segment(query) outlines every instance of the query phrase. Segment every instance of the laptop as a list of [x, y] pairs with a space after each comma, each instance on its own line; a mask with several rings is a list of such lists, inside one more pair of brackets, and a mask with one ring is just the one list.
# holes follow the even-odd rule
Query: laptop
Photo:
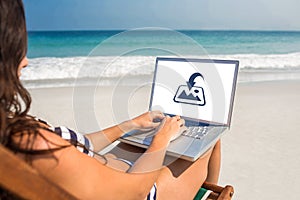
[[[202, 155], [212, 147], [230, 126], [237, 80], [238, 68], [239, 62], [235, 60], [190, 59], [189, 58], [157, 57], [156, 61], [150, 101], [149, 110], [160, 110], [166, 115], [174, 116], [178, 115], [185, 120], [185, 130], [175, 139], [171, 141], [167, 149], [167, 154], [174, 157], [179, 157], [191, 161], [195, 161]], [[150, 145], [153, 137], [157, 130], [145, 131], [134, 130], [121, 137], [120, 141], [133, 145], [146, 148]]]

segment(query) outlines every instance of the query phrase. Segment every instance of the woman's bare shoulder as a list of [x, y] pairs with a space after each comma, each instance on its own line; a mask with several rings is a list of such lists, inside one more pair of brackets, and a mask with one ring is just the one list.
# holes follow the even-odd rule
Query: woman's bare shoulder
[[62, 146], [67, 146], [71, 144], [67, 141], [63, 139], [58, 135], [51, 131], [46, 129], [38, 129], [39, 133], [34, 142], [34, 148], [37, 149], [46, 149], [50, 148], [51, 149], [56, 148]]

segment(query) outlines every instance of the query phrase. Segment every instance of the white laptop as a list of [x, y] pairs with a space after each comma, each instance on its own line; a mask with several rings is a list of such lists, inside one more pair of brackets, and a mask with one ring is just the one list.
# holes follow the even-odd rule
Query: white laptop
[[[230, 127], [235, 92], [236, 86], [239, 62], [234, 60], [192, 59], [157, 57], [152, 88], [149, 110], [160, 110], [166, 115], [174, 116], [179, 115], [185, 119], [186, 130], [181, 133], [180, 136], [173, 140], [168, 147], [167, 154], [172, 156], [179, 157], [193, 162], [197, 159], [216, 143], [226, 129]], [[125, 134], [119, 141], [145, 148], [149, 147], [156, 130], [148, 131], [139, 131], [135, 130]]]

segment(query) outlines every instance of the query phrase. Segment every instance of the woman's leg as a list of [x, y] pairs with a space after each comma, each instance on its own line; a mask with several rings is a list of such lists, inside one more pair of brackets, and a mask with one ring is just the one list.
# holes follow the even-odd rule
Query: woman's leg
[[220, 140], [219, 140], [214, 147], [214, 148], [212, 152], [211, 156], [209, 160], [208, 167], [208, 173], [206, 181], [212, 183], [217, 184], [219, 179], [220, 170], [221, 160], [221, 144]]
[[[220, 142], [218, 141], [214, 148], [210, 150], [203, 156], [196, 161], [188, 165], [186, 161], [179, 160], [171, 164], [169, 169], [166, 167], [162, 169], [161, 175], [157, 181], [158, 191], [158, 196], [157, 194], [159, 200], [170, 199], [193, 199], [197, 192], [200, 188], [204, 181], [210, 181], [215, 182], [218, 178], [220, 167]], [[188, 167], [180, 174], [175, 170], [175, 165], [177, 169], [184, 167]]]

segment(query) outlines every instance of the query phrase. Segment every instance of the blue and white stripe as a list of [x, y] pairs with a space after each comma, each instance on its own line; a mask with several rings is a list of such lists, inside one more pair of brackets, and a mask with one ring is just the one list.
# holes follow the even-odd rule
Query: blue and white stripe
[[156, 196], [157, 190], [156, 184], [155, 182], [149, 193], [147, 197], [147, 200], [156, 200]]
[[[72, 130], [64, 126], [54, 127], [53, 131], [63, 138], [63, 139], [71, 141], [71, 143], [74, 142], [75, 147], [81, 152], [86, 154], [92, 157], [94, 156], [93, 150], [94, 148], [90, 140], [82, 134], [79, 133]], [[83, 146], [80, 146], [76, 145], [77, 142], [83, 145]], [[84, 145], [85, 148], [83, 148]]]

